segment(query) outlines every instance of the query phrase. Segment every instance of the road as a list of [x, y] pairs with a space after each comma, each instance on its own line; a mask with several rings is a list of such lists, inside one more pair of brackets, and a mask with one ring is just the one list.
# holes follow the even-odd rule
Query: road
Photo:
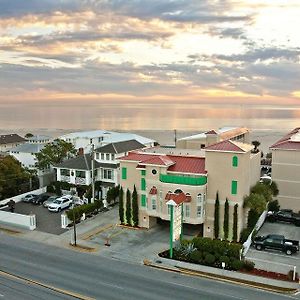
[[[127, 299], [159, 300], [166, 299], [203, 299], [207, 300], [258, 299], [270, 300], [289, 299], [300, 299], [300, 296], [286, 296], [238, 285], [226, 283], [159, 270], [136, 264], [132, 264], [118, 260], [55, 247], [10, 236], [0, 233], [0, 270], [39, 282], [44, 284], [92, 298], [112, 300]], [[9, 291], [7, 287], [9, 278], [1, 275], [0, 280], [4, 282], [4, 286], [1, 285], [0, 298], [9, 299], [20, 299], [17, 294], [21, 291], [17, 287], [14, 295], [14, 286], [15, 280], [11, 283]], [[40, 293], [47, 293], [47, 289], [43, 289], [30, 285], [34, 288], [30, 292], [39, 299], [55, 299], [49, 289], [48, 296], [39, 297]], [[22, 297], [22, 299], [32, 299], [29, 297]]]

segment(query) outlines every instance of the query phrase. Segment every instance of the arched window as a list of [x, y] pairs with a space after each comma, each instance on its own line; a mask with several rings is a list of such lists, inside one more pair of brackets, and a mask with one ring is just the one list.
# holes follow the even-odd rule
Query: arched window
[[232, 165], [233, 167], [237, 167], [238, 165], [238, 157], [237, 156], [233, 156], [232, 161]]
[[173, 192], [176, 194], [179, 194], [183, 192], [181, 189], [177, 189]]
[[199, 193], [197, 196], [197, 202], [198, 204], [202, 204], [203, 200], [203, 194]]

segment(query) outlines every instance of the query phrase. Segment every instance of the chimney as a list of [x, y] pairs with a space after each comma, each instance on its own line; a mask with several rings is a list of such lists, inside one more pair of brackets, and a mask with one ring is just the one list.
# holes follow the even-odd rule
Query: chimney
[[78, 155], [84, 155], [84, 149], [83, 148], [79, 148], [78, 151]]

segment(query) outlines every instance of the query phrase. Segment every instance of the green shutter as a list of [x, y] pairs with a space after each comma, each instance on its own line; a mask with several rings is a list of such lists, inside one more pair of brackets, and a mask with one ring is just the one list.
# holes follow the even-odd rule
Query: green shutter
[[146, 170], [141, 170], [141, 175], [144, 176], [146, 175]]
[[233, 167], [237, 167], [238, 165], [238, 157], [237, 156], [233, 156], [232, 161], [232, 165]]
[[146, 195], [141, 195], [141, 205], [142, 207], [146, 207]]
[[124, 167], [122, 169], [122, 177], [123, 181], [125, 179], [127, 179], [127, 169], [128, 168]]
[[144, 191], [146, 190], [146, 182], [145, 178], [141, 178], [141, 190]]
[[237, 183], [238, 185], [237, 181], [235, 181], [233, 180], [231, 184], [231, 193], [232, 195], [236, 195], [237, 193]]

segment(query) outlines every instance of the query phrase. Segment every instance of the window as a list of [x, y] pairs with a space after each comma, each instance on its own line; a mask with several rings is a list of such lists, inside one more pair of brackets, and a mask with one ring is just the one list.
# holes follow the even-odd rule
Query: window
[[190, 216], [190, 205], [189, 204], [185, 204], [185, 215], [188, 219]]
[[98, 143], [99, 142], [103, 141], [103, 137], [99, 137], [98, 139]]
[[104, 179], [108, 179], [113, 180], [113, 170], [109, 169], [104, 169], [103, 172], [103, 177]]
[[197, 206], [197, 217], [201, 217], [202, 211], [202, 206]]
[[99, 159], [99, 153], [96, 153], [96, 159]]
[[122, 179], [125, 180], [127, 179], [127, 168], [126, 167], [122, 167]]
[[111, 154], [111, 160], [115, 160], [115, 154]]
[[70, 176], [70, 170], [68, 169], [61, 169], [60, 172], [61, 175], [64, 176]]
[[86, 178], [86, 172], [84, 171], [76, 171], [76, 177], [85, 178]]
[[90, 144], [94, 143], [93, 142], [93, 139], [90, 139]]
[[107, 152], [106, 156], [106, 160], [110, 160], [110, 156]]
[[236, 195], [237, 193], [237, 181], [235, 181], [233, 180], [231, 184], [231, 193], [232, 195]]
[[141, 195], [141, 205], [142, 207], [146, 207], [146, 195]]
[[232, 166], [234, 167], [238, 167], [238, 157], [237, 156], [233, 156], [232, 161]]
[[104, 160], [104, 153], [101, 153], [101, 160]]
[[141, 170], [141, 175], [144, 176], [146, 175], [146, 170]]
[[200, 192], [197, 196], [197, 204], [202, 204], [203, 202], [203, 196]]
[[153, 197], [151, 199], [152, 206], [152, 210], [156, 210], [156, 199], [157, 198]]
[[145, 191], [146, 189], [146, 182], [145, 178], [141, 178], [141, 190]]

